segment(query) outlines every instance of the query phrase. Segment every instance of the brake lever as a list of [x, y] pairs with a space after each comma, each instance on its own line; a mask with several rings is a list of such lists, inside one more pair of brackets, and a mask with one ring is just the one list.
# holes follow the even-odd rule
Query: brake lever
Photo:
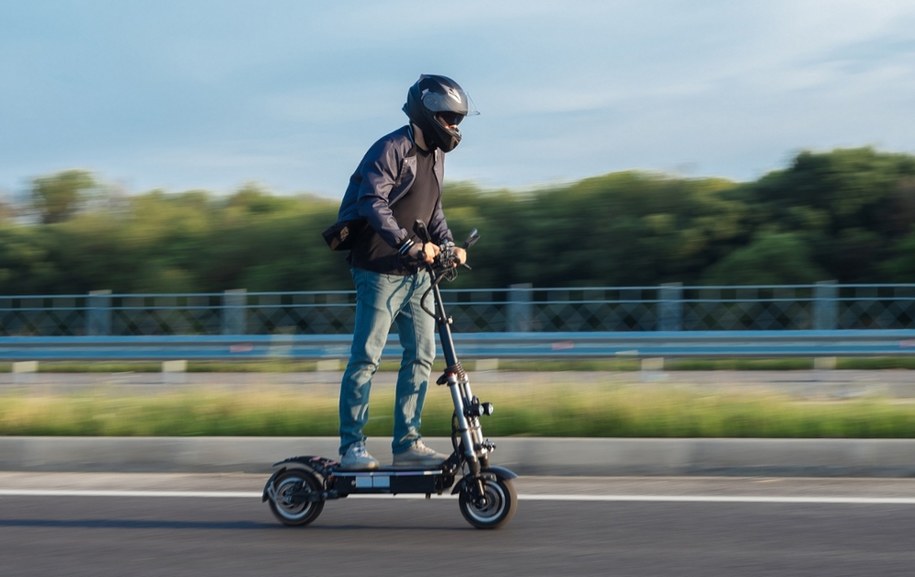
[[479, 240], [480, 236], [478, 229], [475, 228], [471, 230], [468, 236], [465, 240], [463, 244], [463, 249], [468, 249]]
[[[480, 236], [478, 229], [474, 228], [468, 235], [463, 244], [463, 248], [466, 250], [468, 249], [479, 240]], [[461, 265], [469, 270], [473, 270], [466, 262]]]
[[416, 234], [423, 243], [427, 243], [431, 241], [426, 224], [421, 220], [415, 220], [413, 229]]

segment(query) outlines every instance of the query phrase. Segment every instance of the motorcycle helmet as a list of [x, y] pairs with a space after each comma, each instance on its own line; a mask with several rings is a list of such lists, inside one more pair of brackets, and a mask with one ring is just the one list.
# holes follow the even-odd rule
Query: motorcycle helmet
[[403, 109], [410, 120], [420, 128], [429, 145], [441, 149], [444, 153], [453, 150], [461, 141], [461, 133], [457, 126], [465, 116], [478, 114], [464, 90], [453, 80], [444, 76], [423, 74], [410, 88]]

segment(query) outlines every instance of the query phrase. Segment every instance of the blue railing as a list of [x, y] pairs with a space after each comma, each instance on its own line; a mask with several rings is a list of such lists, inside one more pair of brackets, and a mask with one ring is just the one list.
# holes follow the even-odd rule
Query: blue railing
[[[481, 359], [566, 359], [674, 357], [782, 357], [895, 356], [915, 354], [915, 330], [865, 330], [787, 331], [705, 331], [593, 333], [565, 333], [543, 332], [515, 333], [463, 333], [454, 336], [462, 358]], [[88, 361], [95, 360], [272, 360], [283, 359], [306, 360], [344, 359], [348, 356], [350, 340], [349, 335], [248, 335], [196, 336], [177, 335], [171, 336], [97, 337], [0, 337], [0, 360], [16, 362], [54, 360]], [[401, 353], [393, 334], [382, 356], [397, 359]]]

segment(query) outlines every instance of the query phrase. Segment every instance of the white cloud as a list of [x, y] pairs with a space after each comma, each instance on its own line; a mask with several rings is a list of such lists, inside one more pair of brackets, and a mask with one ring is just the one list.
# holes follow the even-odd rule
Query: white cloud
[[449, 161], [449, 176], [506, 186], [570, 180], [633, 167], [671, 171], [688, 166], [704, 174], [746, 179], [776, 167], [799, 148], [876, 144], [901, 151], [915, 151], [915, 131], [910, 110], [915, 94], [915, 4], [899, 0], [773, 0], [754, 2], [672, 0], [559, 2], [470, 0], [458, 6], [407, 1], [308, 3], [286, 0], [239, 0], [139, 3], [84, 0], [80, 2], [16, 3], [0, 26], [0, 114], [5, 136], [0, 142], [0, 189], [12, 189], [34, 175], [77, 164], [146, 187], [167, 183], [179, 190], [204, 185], [225, 190], [249, 180], [271, 183], [284, 190], [319, 190], [335, 196], [371, 141], [406, 120], [399, 110], [407, 89], [420, 72], [448, 73], [468, 89], [483, 115], [465, 123], [465, 141]]

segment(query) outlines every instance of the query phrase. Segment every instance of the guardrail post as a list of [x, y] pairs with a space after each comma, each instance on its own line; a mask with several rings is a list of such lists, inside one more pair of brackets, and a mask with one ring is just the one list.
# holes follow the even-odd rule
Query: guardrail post
[[[814, 309], [813, 314], [814, 330], [834, 330], [838, 328], [838, 289], [836, 281], [820, 281], [816, 283], [814, 299]], [[814, 357], [814, 370], [831, 370], [837, 367], [837, 357]]]
[[683, 290], [682, 283], [676, 283], [668, 283], [662, 284], [659, 290], [659, 298], [657, 318], [658, 331], [682, 331], [683, 305]]
[[111, 290], [98, 290], [89, 292], [88, 301], [87, 313], [86, 334], [90, 336], [99, 336], [110, 335], [111, 331]]
[[224, 291], [223, 302], [222, 327], [222, 334], [227, 335], [239, 335], [247, 333], [246, 326], [246, 306], [247, 302], [246, 289], [231, 289]]
[[529, 332], [533, 330], [532, 299], [531, 293], [532, 283], [520, 283], [511, 285], [508, 300], [506, 324], [506, 331], [511, 332]]
[[834, 330], [838, 328], [838, 287], [835, 280], [831, 281], [821, 281], [816, 283], [814, 299], [814, 311], [813, 318], [815, 330]]

